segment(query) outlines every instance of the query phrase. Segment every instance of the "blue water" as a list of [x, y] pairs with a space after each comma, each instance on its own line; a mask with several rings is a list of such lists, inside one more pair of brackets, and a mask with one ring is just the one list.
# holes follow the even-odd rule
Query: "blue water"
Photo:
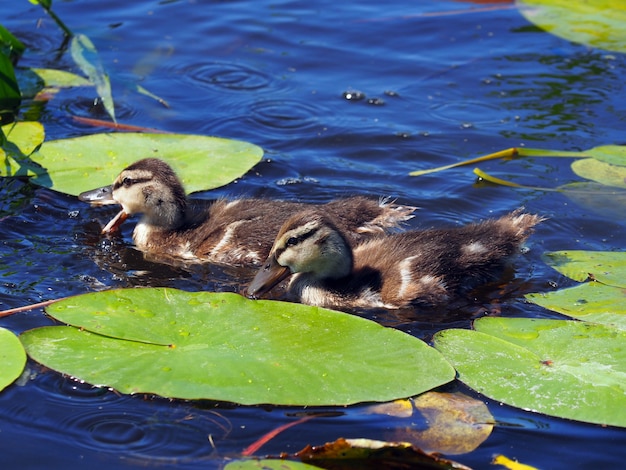
[[[529, 24], [511, 4], [490, 8], [463, 2], [332, 2], [86, 1], [54, 1], [54, 10], [73, 30], [91, 37], [111, 78], [120, 123], [245, 140], [265, 148], [265, 160], [237, 182], [201, 196], [206, 198], [249, 195], [319, 202], [350, 194], [388, 195], [421, 208], [411, 227], [453, 225], [501, 214], [520, 206], [549, 217], [530, 239], [528, 252], [515, 261], [516, 271], [505, 294], [488, 294], [499, 299], [502, 316], [552, 317], [551, 313], [522, 301], [523, 293], [549, 290], [571, 284], [540, 262], [541, 252], [560, 249], [623, 250], [625, 211], [623, 207], [590, 209], [554, 192], [520, 190], [477, 183], [470, 166], [418, 178], [408, 176], [409, 171], [442, 165], [515, 146], [576, 150], [624, 142], [626, 61], [623, 54], [589, 48], [550, 35]], [[29, 362], [29, 375], [0, 394], [0, 460], [5, 468], [53, 468], [86, 464], [91, 468], [140, 468], [144, 467], [215, 468], [270, 430], [294, 420], [301, 409], [273, 407], [239, 407], [207, 402], [172, 402], [151, 397], [123, 396], [76, 382]], [[187, 289], [241, 290], [239, 272], [210, 267], [187, 270], [148, 263], [131, 245], [132, 223], [127, 223], [120, 239], [103, 240], [97, 232], [115, 211], [89, 207], [70, 197], [14, 179], [0, 179], [0, 309], [113, 287], [164, 285]], [[493, 454], [501, 453], [540, 468], [617, 468], [626, 457], [626, 431], [566, 421], [508, 407], [486, 400], [498, 423], [491, 437], [472, 453], [451, 457], [473, 468], [488, 468]], [[400, 420], [362, 415], [363, 407], [337, 408], [337, 416], [315, 419], [283, 433], [260, 450], [259, 455], [291, 452], [346, 436], [385, 439]], [[69, 55], [58, 50], [62, 41], [60, 31], [41, 9], [24, 0], [0, 4], [2, 23], [30, 47], [19, 65], [75, 70]], [[71, 115], [107, 119], [88, 88], [61, 92], [39, 112], [48, 140], [102, 131], [71, 120]], [[480, 164], [483, 171], [532, 186], [554, 187], [580, 179], [570, 171], [568, 159], [531, 159]], [[427, 339], [441, 327], [465, 326], [489, 307], [482, 303], [467, 310], [437, 316], [431, 312], [370, 313], [370, 318]], [[17, 333], [52, 322], [37, 310], [0, 319], [0, 325]], [[137, 83], [168, 102], [168, 108], [132, 90]], [[365, 96], [360, 100], [345, 99], [356, 92]]]

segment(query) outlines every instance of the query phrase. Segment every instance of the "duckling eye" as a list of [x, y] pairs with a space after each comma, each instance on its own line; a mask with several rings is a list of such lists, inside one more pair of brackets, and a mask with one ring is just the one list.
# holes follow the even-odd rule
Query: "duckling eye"
[[298, 238], [296, 237], [291, 237], [287, 240], [286, 245], [287, 246], [294, 246], [298, 244], [299, 242]]
[[122, 184], [124, 187], [128, 187], [132, 185], [133, 184], [133, 180], [131, 178], [127, 177], [126, 177], [122, 179]]

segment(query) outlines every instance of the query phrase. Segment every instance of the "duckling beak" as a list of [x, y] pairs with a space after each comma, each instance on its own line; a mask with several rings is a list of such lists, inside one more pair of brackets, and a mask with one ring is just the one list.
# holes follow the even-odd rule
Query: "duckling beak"
[[278, 263], [274, 254], [270, 254], [263, 266], [257, 273], [247, 289], [247, 297], [256, 298], [266, 293], [291, 274], [290, 268], [281, 265]]
[[78, 196], [79, 200], [85, 202], [89, 203], [93, 205], [100, 205], [119, 204], [113, 197], [113, 189], [112, 185], [110, 185], [83, 192]]
[[102, 229], [101, 233], [103, 234], [112, 232], [117, 231], [124, 221], [128, 218], [128, 214], [122, 209], [115, 217], [108, 222], [106, 226]]
[[[79, 200], [89, 203], [96, 206], [115, 204], [120, 204], [113, 197], [113, 189], [112, 185], [110, 185], [83, 192], [78, 196]], [[128, 214], [122, 209], [102, 230], [102, 234], [117, 231], [123, 222], [128, 218]]]

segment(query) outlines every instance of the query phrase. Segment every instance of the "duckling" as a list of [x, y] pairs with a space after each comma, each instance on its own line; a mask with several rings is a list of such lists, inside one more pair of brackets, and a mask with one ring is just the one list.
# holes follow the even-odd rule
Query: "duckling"
[[[267, 257], [280, 227], [292, 215], [312, 205], [301, 203], [249, 198], [229, 200], [219, 199], [202, 208], [198, 203], [192, 204], [188, 199], [182, 184], [172, 168], [164, 161], [154, 158], [148, 158], [136, 162], [124, 169], [110, 186], [87, 191], [79, 195], [80, 200], [96, 205], [119, 204], [123, 209], [104, 227], [103, 233], [115, 231], [130, 214], [143, 214], [133, 231], [133, 239], [138, 249], [157, 258], [178, 259], [188, 262], [209, 262], [238, 266], [258, 266]], [[413, 216], [416, 207], [397, 205], [384, 198], [377, 201], [360, 196], [336, 200], [317, 207], [326, 213], [330, 214], [350, 242], [354, 243], [372, 235], [394, 229]]]
[[422, 304], [443, 304], [463, 289], [487, 280], [494, 269], [502, 266], [507, 259], [516, 252], [531, 233], [533, 227], [544, 219], [518, 210], [497, 219], [491, 219], [457, 228], [418, 230], [374, 237], [353, 247], [331, 217], [316, 210], [306, 210], [291, 217], [282, 227], [267, 259], [247, 289], [248, 297], [257, 297], [267, 292], [283, 280], [292, 275], [288, 285], [288, 294], [296, 300], [307, 304], [340, 309], [380, 307], [390, 309], [410, 307]]

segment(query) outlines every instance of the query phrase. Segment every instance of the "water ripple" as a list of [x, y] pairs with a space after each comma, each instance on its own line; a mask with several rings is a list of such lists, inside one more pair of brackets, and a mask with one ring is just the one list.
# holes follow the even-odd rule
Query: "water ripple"
[[469, 100], [464, 101], [442, 102], [430, 106], [430, 114], [437, 120], [446, 122], [457, 123], [462, 128], [470, 128], [476, 125], [481, 125], [494, 124], [499, 122], [498, 113], [499, 108], [497, 106], [487, 103]]
[[193, 64], [186, 67], [181, 71], [186, 77], [194, 83], [204, 86], [214, 87], [236, 91], [253, 91], [269, 86], [270, 80], [267, 75], [253, 68], [239, 64], [212, 62], [210, 63], [203, 63]]
[[128, 409], [128, 407], [107, 409], [95, 408], [80, 414], [73, 413], [60, 424], [63, 428], [72, 431], [81, 446], [99, 451], [118, 452], [122, 451], [135, 457], [163, 458], [167, 459], [184, 457], [189, 458], [196, 457], [210, 451], [210, 446], [207, 440], [208, 435], [220, 435], [225, 431], [223, 426], [190, 416], [167, 413], [162, 416], [158, 414], [136, 412]]
[[251, 108], [251, 116], [253, 120], [267, 128], [285, 130], [300, 130], [310, 128], [318, 123], [318, 116], [323, 114], [319, 108], [308, 102], [304, 101], [289, 99], [278, 99], [276, 100], [266, 100], [256, 102]]

